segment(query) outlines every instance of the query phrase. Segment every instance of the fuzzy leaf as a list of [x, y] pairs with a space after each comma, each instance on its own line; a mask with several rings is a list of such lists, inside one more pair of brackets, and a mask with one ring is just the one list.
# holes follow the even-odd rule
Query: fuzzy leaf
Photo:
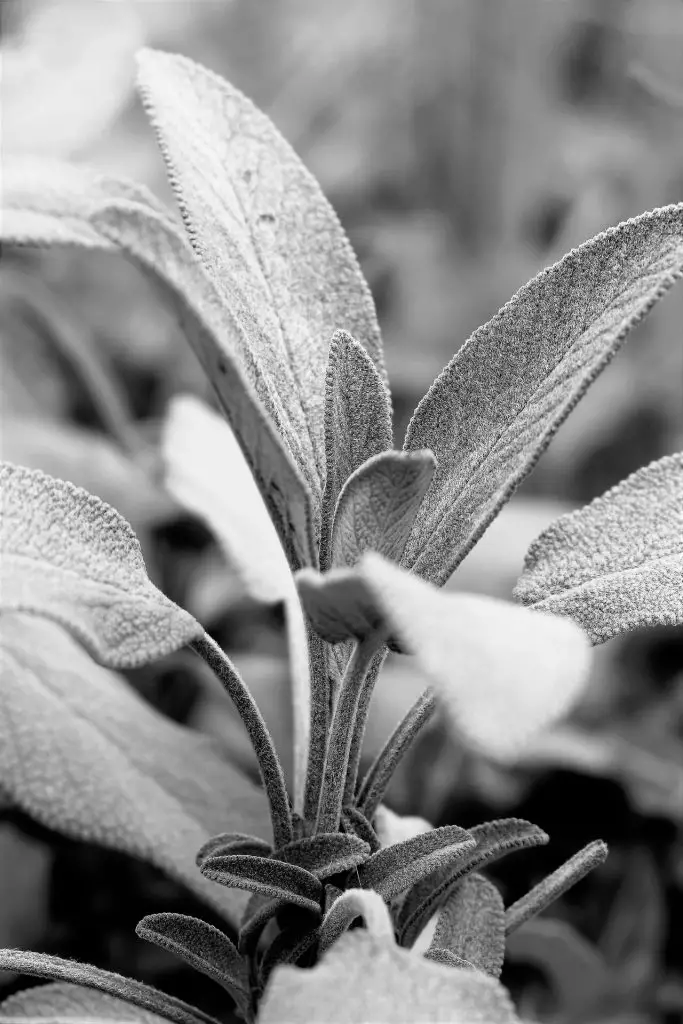
[[493, 977], [499, 977], [502, 969], [505, 949], [505, 924], [503, 900], [496, 886], [478, 873], [466, 878], [440, 908], [435, 932], [430, 949], [445, 949]]
[[433, 872], [412, 888], [407, 895], [399, 916], [399, 932], [401, 945], [412, 946], [433, 915], [465, 876], [476, 871], [511, 852], [547, 844], [549, 837], [542, 829], [522, 819], [509, 818], [488, 822], [472, 827], [469, 831], [478, 844], [468, 857], [447, 864]]
[[431, 946], [424, 955], [425, 959], [448, 966], [469, 969], [476, 969], [473, 965], [457, 956], [445, 948], [435, 947]]
[[9, 1021], [18, 1024], [23, 1021], [30, 1024], [43, 1020], [51, 1024], [78, 1024], [79, 1020], [86, 1024], [108, 1024], [113, 1021], [122, 1024], [167, 1024], [169, 1018], [133, 1005], [129, 1002], [93, 989], [74, 984], [57, 982], [34, 987], [9, 997], [0, 1004], [0, 1021]]
[[220, 833], [208, 840], [196, 853], [195, 862], [199, 868], [204, 860], [211, 856], [238, 853], [268, 857], [272, 851], [271, 844], [257, 837], [242, 833]]
[[392, 418], [391, 397], [385, 382], [365, 350], [357, 341], [344, 331], [336, 331], [330, 346], [326, 379], [325, 426], [326, 476], [321, 518], [320, 564], [323, 569], [329, 568], [331, 529], [338, 497], [345, 482], [367, 459], [392, 447]]
[[238, 1004], [245, 1010], [250, 1004], [248, 969], [247, 964], [230, 939], [218, 929], [200, 919], [176, 913], [162, 913], [146, 916], [136, 926], [136, 935], [174, 954], [194, 968], [215, 981], [230, 993]]
[[339, 833], [320, 833], [314, 836], [304, 837], [278, 849], [277, 858], [304, 868], [322, 880], [343, 872], [348, 871], [367, 860], [370, 855], [370, 845], [354, 835]]
[[128, 1002], [134, 1007], [157, 1014], [165, 1020], [181, 1024], [217, 1024], [214, 1018], [172, 996], [132, 979], [89, 965], [44, 954], [20, 950], [0, 950], [0, 969], [36, 977], [68, 982], [102, 992]]
[[211, 856], [203, 861], [201, 871], [206, 877], [225, 886], [233, 886], [266, 896], [286, 900], [312, 912], [319, 911], [323, 888], [318, 878], [310, 872], [298, 866], [273, 859], [244, 855]]
[[297, 464], [313, 495], [315, 508], [319, 512], [325, 476], [324, 426], [325, 376], [329, 343], [335, 329], [346, 327], [364, 346], [383, 373], [383, 363], [378, 325], [370, 293], [338, 220], [313, 179], [267, 117], [233, 86], [185, 57], [145, 50], [139, 56], [139, 84], [144, 104], [151, 117], [192, 244], [225, 303], [241, 325], [255, 359], [260, 362], [265, 385], [278, 395], [283, 407], [281, 428], [288, 440], [298, 446]]
[[230, 920], [236, 921], [245, 902], [241, 893], [227, 892], [204, 880], [195, 866], [195, 851], [225, 824], [248, 827], [263, 836], [271, 834], [265, 795], [237, 770], [211, 740], [160, 715], [113, 672], [97, 666], [68, 634], [51, 621], [16, 613], [3, 613], [0, 622], [0, 779], [13, 802], [38, 821], [73, 838], [94, 842], [147, 860], [179, 880]]
[[393, 898], [413, 884], [423, 875], [436, 867], [445, 858], [452, 859], [455, 853], [464, 856], [476, 846], [475, 842], [470, 833], [456, 826], [445, 826], [421, 834], [397, 844], [382, 849], [376, 853], [358, 869], [358, 877], [362, 887], [372, 888], [386, 899]]
[[362, 918], [366, 928], [374, 937], [395, 942], [393, 921], [384, 900], [376, 891], [362, 889], [348, 889], [337, 898], [327, 912], [321, 925], [320, 936], [319, 955], [323, 954], [350, 926], [357, 918]]
[[342, 808], [341, 823], [341, 828], [345, 833], [354, 835], [369, 845], [372, 853], [379, 849], [381, 844], [372, 824], [358, 808], [351, 806]]
[[417, 816], [397, 814], [385, 805], [380, 805], [375, 812], [373, 820], [373, 826], [376, 831], [378, 839], [382, 847], [387, 847], [395, 845], [423, 834], [432, 830], [433, 826], [424, 818]]
[[433, 963], [397, 947], [391, 942], [376, 938], [363, 929], [356, 929], [341, 936], [317, 965], [309, 970], [283, 966], [274, 972], [259, 1010], [259, 1024], [307, 1024], [314, 1020], [318, 1024], [386, 1024], [389, 1020], [408, 1024], [519, 1024], [507, 992], [498, 982], [477, 971], [456, 969]]
[[477, 330], [440, 374], [418, 406], [407, 430], [406, 449], [429, 448], [435, 453], [438, 464], [432, 487], [417, 517], [402, 564], [439, 585], [448, 578], [544, 451], [556, 430], [634, 328], [668, 289], [681, 277], [683, 270], [683, 203], [647, 213], [604, 232], [573, 251], [525, 285], [491, 321]]
[[[257, 947], [263, 930], [275, 915], [290, 906], [288, 898], [271, 898], [258, 893], [252, 893], [243, 915], [238, 936], [238, 952], [244, 956], [251, 956]], [[319, 916], [319, 908], [316, 906], [316, 916]]]
[[647, 626], [683, 624], [683, 453], [661, 459], [640, 470], [585, 507], [554, 522], [532, 545], [525, 559], [525, 570], [515, 589], [515, 598], [535, 608], [571, 617], [585, 629], [593, 643], [601, 643], [624, 632]]
[[374, 456], [366, 461], [347, 479], [340, 493], [335, 512], [331, 541], [331, 565], [342, 567], [355, 565], [365, 550], [377, 551], [391, 561], [399, 562], [416, 515], [431, 481], [435, 467], [435, 461], [431, 451], [403, 452], [387, 451]]
[[131, 667], [147, 663], [184, 646], [203, 632], [200, 625], [153, 586], [147, 575], [138, 540], [128, 523], [112, 508], [81, 489], [37, 471], [2, 463], [0, 467], [0, 546], [3, 568], [3, 584], [0, 605], [4, 611], [25, 611], [49, 617], [69, 630], [101, 664], [111, 667]]
[[389, 645], [415, 653], [418, 667], [424, 672], [444, 706], [452, 726], [473, 748], [502, 759], [514, 757], [532, 735], [565, 713], [578, 696], [586, 680], [590, 653], [586, 637], [576, 625], [564, 618], [532, 612], [492, 598], [442, 592], [373, 553], [366, 554], [354, 570], [332, 570], [321, 577], [308, 569], [296, 574], [303, 605], [317, 631], [332, 643], [351, 635], [363, 636], [383, 625], [390, 635]]
[[125, 255], [157, 280], [171, 309], [175, 311], [219, 398], [222, 410], [233, 428], [267, 505], [291, 564], [295, 567], [317, 564], [310, 496], [282, 432], [277, 431], [282, 421], [281, 402], [264, 381], [259, 362], [251, 354], [242, 326], [224, 306], [216, 287], [203, 271], [180, 227], [144, 187], [56, 164], [22, 160], [3, 167], [3, 196], [2, 237], [7, 244], [40, 246], [71, 245]]

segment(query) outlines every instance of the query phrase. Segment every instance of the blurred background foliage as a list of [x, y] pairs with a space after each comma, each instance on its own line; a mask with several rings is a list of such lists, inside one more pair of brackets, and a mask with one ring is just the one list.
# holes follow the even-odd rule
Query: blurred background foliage
[[[394, 397], [398, 444], [412, 409], [454, 350], [532, 275], [601, 229], [650, 208], [683, 199], [683, 4], [678, 0], [248, 0], [110, 3], [93, 0], [7, 0], [2, 5], [4, 157], [20, 152], [71, 159], [143, 181], [171, 202], [160, 157], [134, 90], [134, 52], [141, 43], [185, 53], [227, 76], [265, 109], [319, 179], [351, 236], [378, 304]], [[672, 1024], [683, 1015], [683, 633], [672, 628], [635, 635], [597, 650], [592, 687], [570, 721], [538, 741], [517, 766], [505, 770], [455, 745], [437, 720], [397, 776], [390, 795], [395, 809], [465, 826], [500, 815], [526, 816], [551, 832], [551, 846], [508, 860], [491, 872], [510, 901], [583, 843], [601, 836], [612, 845], [608, 863], [511, 942], [504, 976], [526, 1020]], [[194, 357], [151, 283], [123, 260], [104, 255], [5, 251], [0, 289], [0, 438], [4, 457], [74, 481], [109, 501], [133, 522], [154, 580], [194, 613], [234, 657], [267, 713], [285, 679], [281, 612], [249, 603], [209, 534], [164, 494], [157, 442], [166, 404], [179, 391], [211, 396]], [[683, 289], [661, 304], [564, 425], [542, 463], [448, 585], [509, 598], [528, 544], [558, 513], [594, 497], [635, 469], [683, 446]], [[146, 912], [172, 908], [208, 915], [179, 887], [132, 859], [57, 837], [7, 807], [0, 821], [0, 942], [75, 956], [151, 981], [220, 1015], [220, 997], [166, 954], [135, 939], [133, 925]], [[252, 772], [250, 749], [222, 693], [183, 652], [129, 676], [132, 685], [166, 714], [217, 735]], [[420, 686], [407, 659], [394, 659], [383, 675], [367, 747], [375, 750]], [[270, 723], [281, 746], [288, 742], [270, 709]]]

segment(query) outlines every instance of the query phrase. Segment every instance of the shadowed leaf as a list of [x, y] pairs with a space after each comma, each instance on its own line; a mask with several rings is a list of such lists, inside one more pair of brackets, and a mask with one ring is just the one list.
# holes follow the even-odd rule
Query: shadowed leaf
[[366, 842], [354, 835], [339, 833], [323, 833], [297, 840], [277, 850], [277, 858], [304, 868], [321, 879], [327, 878], [349, 870], [365, 861], [370, 855], [370, 847]]
[[492, 320], [477, 330], [439, 375], [415, 411], [404, 442], [407, 449], [431, 448], [439, 462], [433, 484], [418, 514], [402, 564], [437, 584], [445, 582], [546, 448], [556, 430], [633, 329], [683, 273], [683, 203], [647, 213], [604, 232], [573, 251], [525, 285]]
[[74, 984], [57, 982], [34, 987], [9, 997], [0, 1004], [0, 1019], [18, 1024], [23, 1021], [29, 1024], [43, 1020], [51, 1024], [106, 1024], [113, 1021], [122, 1024], [167, 1024], [169, 1018], [133, 1005], [129, 1002], [93, 989]]
[[0, 605], [3, 611], [25, 611], [49, 617], [70, 631], [101, 664], [111, 667], [134, 667], [156, 659], [187, 644], [202, 633], [201, 625], [167, 598], [149, 581], [138, 541], [131, 527], [113, 508], [74, 485], [52, 478], [41, 472], [5, 463], [0, 464], [0, 549], [2, 553], [3, 578]]
[[481, 875], [472, 874], [452, 893], [440, 908], [436, 928], [430, 949], [445, 949], [493, 977], [499, 977], [502, 969], [505, 947], [505, 928], [503, 900], [496, 886]]
[[303, 868], [277, 860], [245, 855], [212, 856], [204, 860], [201, 869], [204, 876], [225, 886], [233, 886], [266, 896], [286, 900], [312, 912], [319, 911], [323, 890], [322, 884], [315, 875]]
[[322, 955], [350, 926], [357, 918], [362, 918], [366, 929], [375, 937], [379, 939], [383, 938], [394, 942], [394, 925], [388, 909], [383, 899], [376, 891], [362, 889], [348, 889], [336, 899], [326, 914], [321, 926], [319, 955]]
[[600, 643], [629, 630], [647, 626], [683, 624], [683, 453], [664, 458], [643, 468], [582, 509], [556, 520], [532, 545], [526, 557], [524, 572], [515, 589], [515, 597], [533, 608], [571, 617], [585, 629], [593, 643]]
[[361, 886], [376, 890], [386, 899], [390, 899], [407, 889], [446, 858], [450, 859], [455, 855], [465, 856], [476, 844], [470, 833], [456, 826], [445, 826], [418, 835], [402, 842], [382, 849], [376, 853], [358, 869], [358, 876]]
[[254, 893], [250, 898], [243, 916], [238, 937], [238, 950], [242, 955], [251, 956], [257, 947], [263, 930], [279, 911], [283, 910], [289, 906], [289, 900], [285, 898], [272, 898], [259, 893]]
[[319, 929], [315, 925], [307, 927], [303, 921], [282, 929], [268, 947], [264, 953], [259, 966], [259, 982], [264, 988], [272, 971], [280, 964], [295, 964], [314, 946], [318, 939]]

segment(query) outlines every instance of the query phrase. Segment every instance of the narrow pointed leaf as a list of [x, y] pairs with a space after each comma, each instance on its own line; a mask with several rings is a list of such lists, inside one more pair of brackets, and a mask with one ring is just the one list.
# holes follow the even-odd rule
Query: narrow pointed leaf
[[525, 561], [525, 570], [515, 589], [515, 597], [533, 608], [571, 617], [585, 629], [593, 643], [601, 643], [624, 632], [647, 626], [683, 624], [683, 453], [661, 459], [640, 470], [585, 507], [557, 520], [532, 544]]
[[350, 870], [369, 858], [371, 850], [369, 844], [354, 835], [339, 833], [320, 833], [314, 836], [301, 838], [277, 850], [277, 858], [304, 868], [322, 880]]
[[162, 913], [146, 916], [136, 926], [136, 935], [172, 953], [226, 989], [243, 1009], [250, 1005], [248, 968], [247, 963], [229, 938], [218, 929], [200, 919], [176, 913]]
[[606, 859], [608, 851], [606, 844], [599, 840], [590, 843], [554, 872], [543, 880], [506, 910], [505, 930], [510, 934], [526, 921], [537, 915]]
[[336, 217], [316, 183], [266, 116], [233, 86], [185, 57], [145, 50], [139, 55], [139, 83], [144, 105], [150, 114], [193, 246], [226, 305], [239, 320], [262, 370], [265, 385], [281, 395], [287, 427], [300, 439], [303, 459], [299, 467], [313, 493], [318, 512], [324, 483], [324, 388], [329, 341], [338, 326], [349, 330], [382, 368], [381, 344], [373, 303], [356, 259]]
[[315, 875], [301, 867], [273, 859], [244, 855], [208, 857], [203, 863], [201, 869], [204, 876], [225, 886], [233, 886], [266, 896], [286, 900], [312, 912], [319, 911], [323, 890], [322, 884]]
[[241, 324], [224, 305], [216, 288], [199, 263], [180, 227], [142, 186], [103, 177], [81, 167], [75, 180], [70, 167], [56, 173], [53, 163], [20, 160], [3, 167], [3, 215], [0, 230], [6, 244], [41, 246], [67, 245], [123, 254], [156, 279], [170, 307], [176, 314], [219, 398], [222, 410], [232, 426], [264, 498], [290, 562], [295, 567], [316, 564], [310, 493], [296, 465], [301, 461], [299, 440], [285, 429], [281, 399], [266, 385], [258, 359], [251, 353]]
[[319, 955], [323, 954], [350, 926], [357, 918], [362, 918], [366, 929], [377, 938], [395, 942], [394, 925], [389, 911], [383, 899], [376, 891], [362, 889], [348, 889], [338, 897], [326, 914], [321, 925]]
[[9, 1021], [18, 1024], [23, 1021], [30, 1024], [43, 1020], [51, 1024], [110, 1024], [167, 1024], [169, 1018], [138, 1007], [125, 1000], [76, 984], [56, 982], [33, 987], [11, 996], [0, 1004], [0, 1021]]
[[473, 965], [457, 956], [447, 949], [436, 947], [430, 947], [424, 955], [425, 959], [448, 966], [469, 969], [476, 969]]
[[197, 852], [195, 860], [199, 868], [207, 857], [218, 855], [227, 855], [233, 853], [244, 853], [257, 856], [269, 856], [272, 851], [271, 845], [262, 839], [242, 833], [219, 833], [203, 844]]
[[0, 622], [0, 779], [11, 801], [40, 823], [73, 838], [92, 842], [145, 859], [179, 880], [234, 923], [246, 901], [242, 893], [226, 891], [204, 880], [194, 864], [196, 850], [224, 825], [248, 827], [262, 836], [271, 834], [264, 794], [226, 759], [223, 751], [211, 740], [160, 715], [113, 672], [97, 666], [68, 634], [51, 621], [15, 613], [3, 613]]
[[202, 634], [201, 625], [162, 594], [148, 579], [138, 540], [128, 523], [112, 508], [80, 488], [37, 471], [2, 463], [0, 467], [0, 551], [2, 556], [3, 580], [0, 607], [5, 611], [25, 611], [49, 617], [69, 630], [101, 664], [111, 667], [134, 667], [153, 660], [181, 647]]
[[444, 826], [419, 835], [392, 846], [384, 848], [376, 853], [358, 869], [358, 877], [362, 886], [378, 891], [385, 899], [390, 899], [404, 891], [435, 867], [445, 858], [452, 858], [454, 854], [464, 856], [475, 848], [475, 842], [470, 833], [456, 826]]
[[363, 929], [356, 929], [341, 936], [317, 965], [310, 969], [282, 967], [274, 971], [259, 1011], [259, 1024], [279, 1024], [284, 1019], [290, 1024], [383, 1024], [389, 1021], [399, 1021], [403, 1024], [520, 1024], [507, 992], [497, 981], [477, 971], [460, 969], [433, 963], [399, 948], [386, 940], [376, 938]]
[[368, 844], [372, 852], [374, 852], [379, 849], [381, 844], [375, 831], [371, 823], [358, 808], [351, 806], [346, 806], [342, 808], [341, 823], [341, 828], [345, 833], [355, 835], [364, 842]]
[[340, 493], [335, 512], [331, 541], [331, 564], [335, 566], [354, 566], [365, 550], [377, 551], [393, 562], [399, 562], [416, 515], [431, 481], [436, 463], [430, 451], [403, 452], [387, 451], [374, 456], [366, 461], [347, 479]]
[[321, 515], [320, 561], [322, 570], [330, 567], [330, 544], [332, 524], [338, 497], [346, 480], [368, 459], [392, 447], [392, 418], [391, 397], [384, 379], [363, 347], [345, 331], [335, 331], [330, 347], [327, 366], [324, 427], [325, 431], [326, 474]]
[[50, 955], [20, 950], [6, 950], [0, 950], [0, 970], [13, 971], [22, 974], [81, 985], [127, 1001], [135, 1007], [150, 1011], [175, 1024], [216, 1024], [215, 1019], [178, 999], [132, 979], [88, 965]]
[[503, 900], [496, 886], [481, 875], [475, 873], [466, 878], [441, 907], [434, 936], [430, 948], [445, 949], [493, 977], [499, 977], [502, 969], [505, 947], [505, 918]]
[[478, 329], [439, 375], [415, 411], [406, 436], [406, 449], [431, 448], [439, 464], [431, 489], [419, 513], [403, 559], [405, 565], [436, 584], [445, 582], [546, 448], [557, 429], [635, 327], [683, 274], [683, 203], [649, 212], [604, 232], [573, 251], [525, 285], [490, 322]]

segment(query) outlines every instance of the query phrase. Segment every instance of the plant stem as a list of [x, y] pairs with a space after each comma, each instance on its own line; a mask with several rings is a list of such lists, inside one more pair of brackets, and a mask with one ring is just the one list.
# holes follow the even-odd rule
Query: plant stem
[[264, 789], [269, 803], [274, 839], [274, 849], [279, 849], [293, 839], [292, 817], [283, 770], [266, 724], [251, 693], [223, 651], [213, 639], [206, 634], [191, 645], [217, 676], [232, 700], [246, 729], [257, 758]]
[[332, 685], [329, 675], [330, 660], [333, 656], [331, 648], [315, 633], [309, 628], [309, 655], [311, 686], [310, 698], [311, 702], [308, 759], [303, 808], [304, 818], [308, 821], [315, 821], [317, 813], [322, 785], [328, 732], [330, 723], [330, 712]]
[[354, 803], [355, 794], [367, 721], [374, 688], [386, 654], [386, 650], [379, 649], [370, 667], [361, 690], [354, 721], [350, 725], [351, 738], [343, 801], [344, 805], [350, 805]]

